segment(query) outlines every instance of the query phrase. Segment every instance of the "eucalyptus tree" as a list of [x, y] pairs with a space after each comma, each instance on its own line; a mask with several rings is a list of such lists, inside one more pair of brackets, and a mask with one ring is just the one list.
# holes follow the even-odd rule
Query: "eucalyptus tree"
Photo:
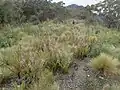
[[96, 12], [100, 15], [103, 15], [105, 17], [104, 21], [109, 28], [112, 28], [110, 27], [114, 28], [118, 28], [119, 30], [120, 18], [120, 0], [104, 0], [104, 1], [92, 6], [91, 5], [91, 10], [96, 11], [98, 11]]
[[3, 1], [1, 0], [0, 3], [0, 23], [10, 23], [15, 24], [13, 23], [19, 24], [27, 22], [32, 22], [39, 23], [40, 21], [44, 21], [48, 19], [53, 19], [55, 18], [64, 19], [68, 16], [68, 12], [66, 8], [65, 6], [64, 8], [64, 4], [63, 2], [53, 3], [52, 0], [3, 0]]

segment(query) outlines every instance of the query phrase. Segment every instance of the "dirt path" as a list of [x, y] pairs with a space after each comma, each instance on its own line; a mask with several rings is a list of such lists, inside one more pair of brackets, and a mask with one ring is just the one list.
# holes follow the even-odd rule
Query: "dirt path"
[[[58, 79], [57, 77], [57, 82], [59, 86], [59, 90], [102, 90], [104, 84], [105, 85], [106, 83], [113, 84], [110, 82], [114, 82], [112, 81], [109, 79], [109, 80], [99, 76], [99, 78], [98, 78], [95, 76], [96, 74], [92, 72], [91, 68], [87, 65], [90, 60], [87, 58], [87, 59], [80, 61], [82, 60], [79, 60], [75, 61], [71, 67], [70, 66], [69, 73], [65, 75], [59, 75]], [[116, 79], [114, 83], [119, 83], [116, 81]]]
[[59, 78], [58, 82], [60, 89], [58, 90], [85, 90], [83, 89], [84, 87], [82, 86], [85, 86], [85, 82], [86, 78], [87, 75], [85, 74], [87, 74], [85, 70], [84, 69], [86, 65], [86, 62], [77, 60], [78, 61], [73, 62], [75, 63], [70, 67], [69, 72], [67, 75], [61, 75]]

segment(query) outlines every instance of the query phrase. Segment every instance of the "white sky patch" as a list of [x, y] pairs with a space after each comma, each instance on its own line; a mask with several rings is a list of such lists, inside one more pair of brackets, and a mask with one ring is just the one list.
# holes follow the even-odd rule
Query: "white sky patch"
[[56, 2], [63, 1], [65, 4], [66, 5], [74, 4], [86, 6], [87, 5], [95, 4], [101, 1], [104, 1], [102, 0], [53, 0], [53, 2]]

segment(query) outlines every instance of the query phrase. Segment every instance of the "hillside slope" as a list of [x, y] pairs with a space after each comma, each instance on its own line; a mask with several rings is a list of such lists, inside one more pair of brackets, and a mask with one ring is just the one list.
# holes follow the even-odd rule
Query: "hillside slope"
[[[76, 90], [90, 90], [97, 88], [97, 90], [102, 90], [100, 89], [104, 87], [104, 85], [109, 84], [111, 85], [111, 80], [113, 81], [112, 85], [114, 85], [111, 87], [117, 88], [115, 87], [119, 88], [117, 84], [119, 84], [119, 67], [111, 67], [118, 71], [118, 73], [117, 74], [107, 75], [104, 74], [105, 72], [112, 73], [114, 70], [109, 67], [107, 67], [107, 70], [105, 67], [104, 73], [100, 73], [99, 74], [100, 70], [94, 70], [95, 68], [91, 66], [90, 67], [90, 62], [94, 60], [91, 59], [94, 58], [100, 55], [100, 53], [105, 53], [119, 60], [120, 58], [120, 41], [120, 32], [115, 30], [111, 30], [104, 27], [98, 26], [100, 25], [92, 26], [87, 27], [84, 23], [74, 24], [74, 25], [70, 23], [54, 23], [54, 21], [49, 21], [41, 24], [37, 25], [26, 24], [19, 27], [15, 28], [11, 26], [8, 26], [2, 29], [0, 34], [0, 87], [1, 89], [12, 90], [48, 90], [75, 90], [75, 88], [77, 88]], [[101, 63], [106, 65], [109, 66], [109, 64], [112, 65], [108, 60], [106, 64], [106, 62], [98, 62], [98, 67]], [[61, 82], [61, 77], [64, 82], [66, 83]], [[101, 82], [102, 86], [100, 85], [99, 87], [99, 82]], [[110, 58], [106, 57], [105, 55], [106, 60]], [[96, 83], [94, 83], [90, 81], [94, 81]], [[110, 68], [111, 70], [107, 71]], [[70, 86], [69, 88], [67, 87]]]

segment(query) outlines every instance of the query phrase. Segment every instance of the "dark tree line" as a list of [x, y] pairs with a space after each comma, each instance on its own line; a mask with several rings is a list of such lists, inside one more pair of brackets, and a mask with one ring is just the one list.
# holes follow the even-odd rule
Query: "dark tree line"
[[69, 14], [66, 8], [63, 6], [64, 4], [63, 2], [53, 3], [52, 4], [52, 0], [2, 0], [4, 1], [0, 1], [0, 23], [3, 24], [9, 23], [14, 24], [18, 24], [27, 22], [31, 22], [35, 24], [39, 23], [40, 22], [44, 21], [48, 19], [55, 19], [55, 18], [59, 19], [64, 20]]
[[[94, 25], [94, 22], [98, 22], [108, 27], [109, 28], [120, 28], [120, 0], [105, 0], [101, 2], [94, 5], [84, 7], [76, 8], [77, 9], [73, 8], [64, 7], [64, 3], [63, 2], [53, 3], [52, 0], [1, 0], [0, 3], [0, 25], [3, 24], [19, 24], [23, 23], [30, 22], [34, 24], [39, 24], [37, 23], [52, 19], [56, 19], [60, 21], [62, 21], [68, 18], [68, 17], [80, 19], [87, 20], [85, 21], [89, 24], [93, 23]], [[98, 13], [93, 13], [96, 12]]]

